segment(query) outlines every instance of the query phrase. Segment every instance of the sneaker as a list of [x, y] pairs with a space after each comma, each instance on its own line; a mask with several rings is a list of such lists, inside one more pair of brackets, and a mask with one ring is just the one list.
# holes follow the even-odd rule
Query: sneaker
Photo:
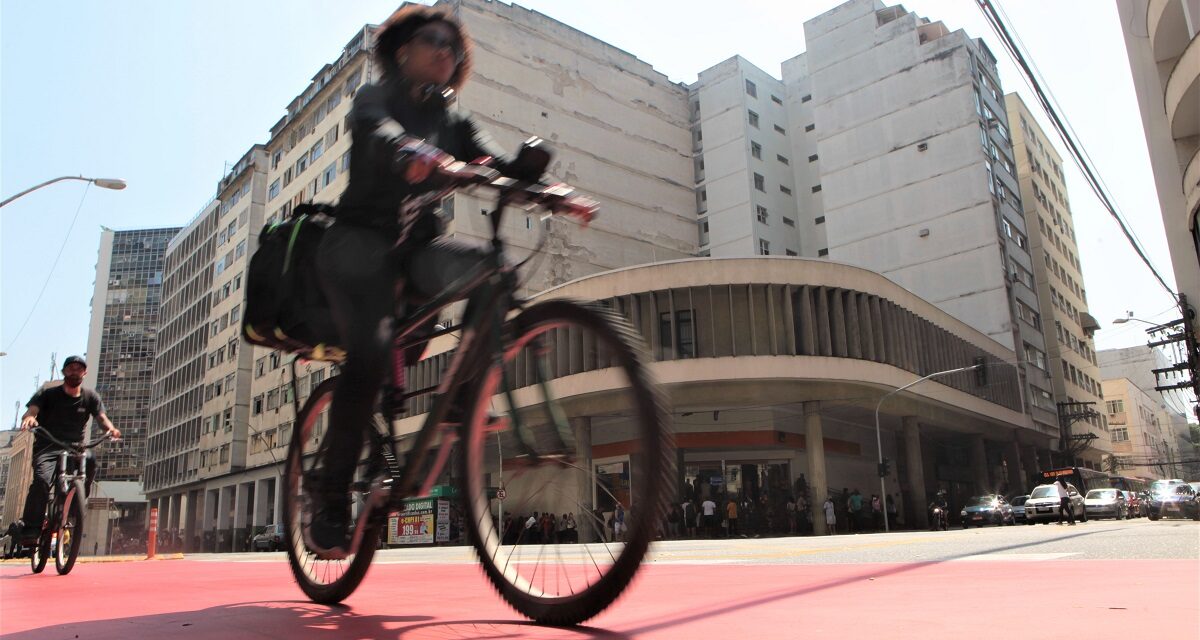
[[324, 550], [331, 551], [345, 551], [348, 547], [351, 516], [349, 499], [346, 493], [335, 493], [323, 492], [314, 494], [314, 512], [310, 532], [310, 536], [314, 544]]

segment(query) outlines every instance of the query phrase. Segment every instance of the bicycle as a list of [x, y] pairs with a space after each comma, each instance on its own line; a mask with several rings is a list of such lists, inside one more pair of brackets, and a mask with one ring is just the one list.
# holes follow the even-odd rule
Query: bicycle
[[[492, 239], [486, 259], [447, 290], [408, 313], [395, 313], [391, 365], [351, 488], [353, 524], [348, 550], [339, 554], [315, 547], [307, 532], [313, 518], [308, 485], [321, 476], [321, 434], [337, 377], [319, 384], [299, 411], [286, 459], [284, 509], [289, 564], [302, 591], [316, 603], [336, 603], [349, 596], [365, 576], [389, 513], [404, 514], [406, 497], [427, 496], [448, 467], [465, 511], [464, 528], [489, 581], [515, 610], [540, 623], [571, 625], [593, 617], [616, 599], [634, 576], [665, 514], [676, 459], [663, 397], [644, 367], [640, 337], [620, 315], [599, 305], [558, 298], [530, 305], [518, 296], [518, 272], [546, 243], [545, 228], [529, 257], [514, 266], [506, 266], [501, 228], [505, 208], [519, 204], [555, 214], [571, 207], [570, 187], [512, 180], [482, 166], [456, 164], [457, 169], [443, 169], [440, 189], [409, 200], [406, 207], [428, 207], [461, 187], [495, 191], [496, 207], [489, 213]], [[443, 310], [487, 284], [489, 298], [458, 324], [419, 334]], [[418, 365], [414, 390], [405, 390], [405, 350], [458, 336], [458, 347]], [[578, 544], [560, 543], [544, 521], [568, 510], [576, 515]], [[627, 511], [624, 543], [608, 542], [603, 512], [620, 502]], [[411, 439], [392, 433], [393, 423], [403, 431], [417, 422], [416, 411], [399, 424], [408, 402], [428, 412]], [[528, 142], [516, 161], [545, 165], [550, 156]], [[417, 535], [438, 527], [425, 516], [405, 532]], [[504, 526], [506, 512], [524, 521], [523, 527]], [[445, 363], [440, 382], [430, 367]], [[449, 463], [452, 450], [457, 450], [457, 467]], [[537, 556], [524, 550], [539, 543]], [[607, 461], [598, 471], [594, 459]]]
[[76, 561], [83, 533], [87, 482], [86, 452], [111, 438], [106, 434], [91, 444], [63, 442], [41, 427], [34, 427], [31, 431], [35, 436], [43, 438], [63, 448], [58, 454], [57, 469], [38, 538], [31, 550], [30, 560], [32, 572], [36, 574], [43, 571], [50, 555], [54, 554], [56, 570], [59, 575], [66, 575], [71, 571]]

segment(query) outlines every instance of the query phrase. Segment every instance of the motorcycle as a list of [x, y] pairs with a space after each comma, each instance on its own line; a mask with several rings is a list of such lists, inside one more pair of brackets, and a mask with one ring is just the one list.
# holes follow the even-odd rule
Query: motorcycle
[[946, 509], [937, 505], [931, 505], [931, 530], [937, 531], [939, 528], [944, 531], [948, 529], [948, 522]]

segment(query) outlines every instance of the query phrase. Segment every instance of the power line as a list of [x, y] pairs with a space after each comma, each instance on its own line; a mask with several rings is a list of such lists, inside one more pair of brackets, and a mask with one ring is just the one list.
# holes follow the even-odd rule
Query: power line
[[1037, 75], [1031, 67], [1019, 44], [1014, 39], [1012, 31], [998, 13], [991, 0], [975, 0], [984, 16], [1024, 75], [1039, 103], [1051, 121], [1054, 128], [1068, 149], [1069, 155], [1083, 174], [1089, 186], [1105, 208], [1115, 220], [1132, 248], [1162, 286], [1177, 301], [1179, 296], [1166, 282], [1149, 259], [1107, 193], [1104, 184], [1090, 164], [1090, 159], [1074, 139], [1073, 131], [1059, 115]]
[[45, 292], [62, 255], [66, 247], [72, 231], [92, 183], [88, 181], [81, 198], [58, 252], [42, 286], [40, 291], [32, 305], [28, 314], [15, 335], [10, 342], [6, 351], [12, 352], [14, 346], [28, 324]]

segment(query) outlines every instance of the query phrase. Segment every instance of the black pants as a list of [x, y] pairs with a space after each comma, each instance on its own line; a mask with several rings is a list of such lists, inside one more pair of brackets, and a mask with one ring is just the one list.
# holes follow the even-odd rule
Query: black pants
[[1069, 497], [1060, 497], [1059, 522], [1062, 523], [1064, 514], [1069, 518], [1070, 524], [1074, 524], [1073, 506], [1072, 505]]
[[[335, 223], [327, 232], [318, 250], [317, 261], [323, 289], [329, 300], [347, 356], [334, 391], [330, 417], [331, 426], [327, 436], [326, 489], [332, 493], [344, 493], [351, 480], [362, 447], [365, 430], [373, 415], [376, 396], [390, 366], [392, 318], [396, 305], [396, 282], [402, 271], [406, 290], [423, 297], [436, 296], [486, 257], [484, 250], [443, 239], [408, 252], [401, 265], [393, 255], [393, 240], [378, 230]], [[484, 286], [472, 298], [473, 303], [489, 295]]]
[[[51, 487], [57, 471], [58, 460], [61, 450], [56, 448], [48, 448], [34, 454], [32, 458], [33, 477], [28, 491], [22, 519], [27, 527], [41, 527]], [[86, 458], [87, 475], [88, 479], [85, 488], [85, 493], [90, 494], [91, 484], [95, 474], [95, 458], [89, 453]]]

